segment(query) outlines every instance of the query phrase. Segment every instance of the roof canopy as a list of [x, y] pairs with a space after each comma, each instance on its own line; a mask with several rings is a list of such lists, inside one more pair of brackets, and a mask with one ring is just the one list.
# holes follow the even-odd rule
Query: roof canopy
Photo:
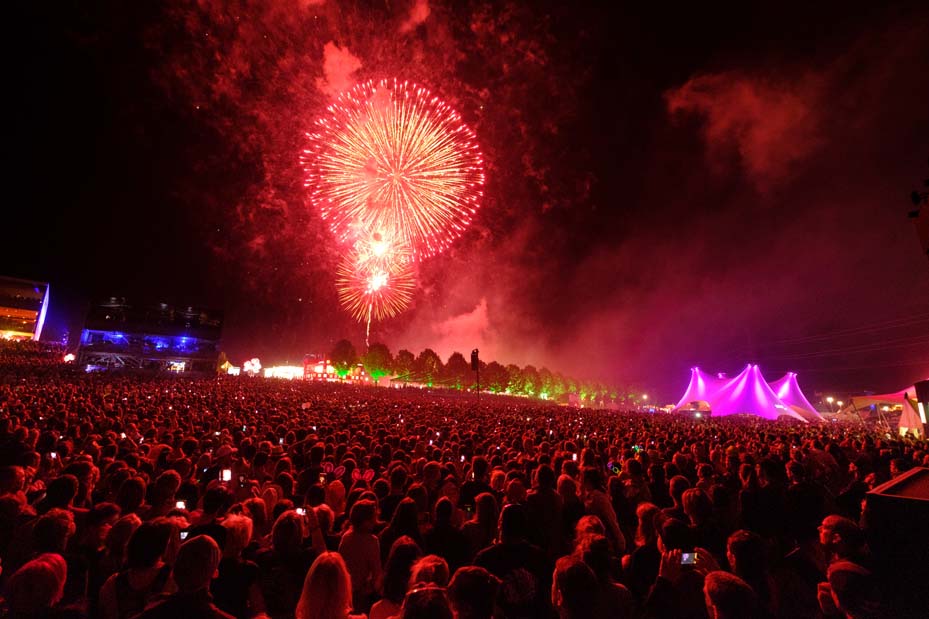
[[714, 377], [706, 374], [696, 367], [691, 369], [691, 380], [685, 393], [674, 409], [680, 409], [693, 402], [707, 402], [714, 416], [724, 416], [737, 414], [748, 414], [774, 420], [781, 416], [786, 416], [803, 421], [821, 421], [822, 419], [805, 397], [797, 384], [795, 374], [790, 373], [772, 385], [765, 381], [757, 365], [748, 364], [739, 375], [731, 379]]

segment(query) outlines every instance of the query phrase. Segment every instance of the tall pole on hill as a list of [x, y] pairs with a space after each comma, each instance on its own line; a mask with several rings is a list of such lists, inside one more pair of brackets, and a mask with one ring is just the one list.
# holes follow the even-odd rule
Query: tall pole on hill
[[478, 402], [480, 402], [481, 389], [480, 388], [479, 363], [479, 350], [476, 348], [472, 350], [471, 357], [471, 366], [472, 370], [476, 372], [476, 382], [477, 386]]

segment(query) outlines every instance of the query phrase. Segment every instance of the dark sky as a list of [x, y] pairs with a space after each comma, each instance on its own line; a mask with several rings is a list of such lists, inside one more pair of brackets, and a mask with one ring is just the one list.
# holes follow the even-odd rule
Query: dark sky
[[363, 343], [363, 329], [338, 307], [332, 275], [340, 252], [306, 196], [299, 159], [306, 131], [336, 93], [363, 79], [399, 76], [426, 85], [456, 108], [477, 135], [488, 167], [484, 201], [472, 226], [448, 252], [421, 265], [413, 307], [400, 317], [375, 325], [373, 339], [416, 351], [430, 345], [443, 356], [480, 346], [484, 358], [539, 366], [652, 390], [663, 403], [683, 392], [691, 365], [731, 373], [755, 361], [771, 380], [792, 369], [807, 392], [898, 389], [929, 375], [929, 268], [907, 216], [909, 193], [929, 174], [929, 11], [923, 1], [855, 10], [847, 3], [661, 6], [563, 3], [399, 2], [78, 2], [17, 4], [9, 9], [12, 34], [7, 52], [8, 176], [0, 273], [51, 281], [50, 335], [78, 325], [90, 301], [109, 295], [220, 308], [227, 314], [224, 345], [234, 362], [256, 354], [269, 361], [299, 360], [304, 352], [326, 351], [342, 336]]

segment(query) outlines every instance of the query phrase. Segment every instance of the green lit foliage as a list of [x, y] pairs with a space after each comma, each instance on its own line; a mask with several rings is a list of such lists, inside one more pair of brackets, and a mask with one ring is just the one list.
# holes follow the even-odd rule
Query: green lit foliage
[[537, 396], [541, 390], [541, 382], [539, 372], [533, 365], [528, 365], [522, 370], [523, 382], [523, 394], [531, 396]]
[[401, 379], [405, 381], [409, 380], [411, 375], [414, 371], [416, 358], [414, 354], [408, 350], [404, 349], [398, 350], [398, 352], [394, 361], [393, 369], [395, 374]]
[[333, 366], [338, 374], [343, 377], [360, 361], [356, 350], [354, 346], [349, 340], [344, 339], [337, 342], [330, 354], [330, 359]]
[[366, 371], [375, 381], [387, 375], [391, 372], [393, 365], [393, 361], [390, 351], [387, 346], [381, 343], [375, 343], [370, 345], [368, 349], [361, 359]]
[[414, 364], [414, 373], [418, 381], [431, 386], [440, 379], [443, 366], [441, 359], [436, 352], [431, 349], [424, 349], [417, 358]]
[[481, 372], [481, 383], [483, 388], [495, 393], [502, 393], [507, 389], [509, 382], [509, 375], [506, 368], [495, 361], [491, 361]]

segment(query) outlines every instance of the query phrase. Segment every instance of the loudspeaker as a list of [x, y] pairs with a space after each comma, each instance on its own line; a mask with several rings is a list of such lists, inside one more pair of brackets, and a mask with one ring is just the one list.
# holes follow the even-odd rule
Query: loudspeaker
[[929, 404], [929, 380], [923, 380], [915, 383], [916, 393], [916, 400], [925, 404]]
[[925, 598], [926, 584], [929, 574], [927, 567], [927, 540], [929, 540], [929, 468], [915, 467], [867, 493], [863, 522], [877, 573], [884, 579], [885, 599], [895, 613], [886, 615], [898, 618], [925, 617]]
[[479, 353], [478, 349], [473, 349], [471, 353], [471, 369], [475, 372], [479, 370], [479, 360], [478, 353]]

